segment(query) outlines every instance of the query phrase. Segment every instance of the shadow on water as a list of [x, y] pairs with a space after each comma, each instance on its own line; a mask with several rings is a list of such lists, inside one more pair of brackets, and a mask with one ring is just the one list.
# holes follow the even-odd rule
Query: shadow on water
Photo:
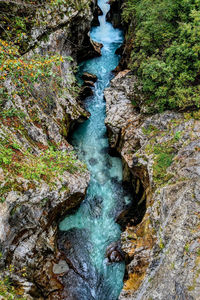
[[108, 264], [105, 255], [107, 247], [112, 243], [119, 240], [121, 231], [119, 226], [115, 221], [118, 215], [130, 202], [132, 197], [130, 191], [124, 188], [122, 181], [122, 163], [119, 157], [114, 157], [109, 155], [109, 145], [106, 133], [106, 128], [104, 123], [105, 115], [105, 103], [103, 93], [104, 89], [108, 86], [112, 76], [111, 72], [118, 64], [119, 60], [119, 56], [115, 54], [116, 49], [123, 43], [123, 33], [118, 29], [114, 29], [112, 25], [106, 22], [105, 18], [106, 14], [109, 10], [109, 5], [106, 0], [99, 0], [98, 4], [103, 11], [103, 15], [99, 17], [100, 27], [92, 27], [91, 34], [92, 39], [103, 44], [102, 52], [102, 56], [81, 63], [80, 68], [80, 73], [87, 72], [95, 74], [98, 78], [94, 88], [94, 95], [85, 100], [85, 104], [86, 108], [91, 114], [90, 118], [79, 126], [72, 135], [71, 142], [78, 154], [79, 158], [86, 163], [91, 174], [91, 178], [85, 199], [78, 210], [72, 215], [68, 216], [60, 222], [58, 240], [58, 248], [65, 258], [70, 268], [68, 272], [63, 276], [64, 294], [64, 299], [93, 300], [116, 300], [123, 286], [123, 279], [125, 270], [125, 266], [124, 262], [117, 262]]

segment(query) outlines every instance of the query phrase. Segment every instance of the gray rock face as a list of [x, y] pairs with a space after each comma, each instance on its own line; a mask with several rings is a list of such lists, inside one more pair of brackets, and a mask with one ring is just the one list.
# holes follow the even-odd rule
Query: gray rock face
[[[36, 16], [43, 19], [46, 11], [50, 11], [43, 27], [31, 29], [32, 38], [30, 47], [36, 47], [24, 55], [28, 58], [32, 58], [34, 54], [51, 55], [59, 54], [65, 57], [72, 56], [74, 61], [66, 59], [58, 66], [54, 66], [52, 70], [52, 78], [47, 82], [36, 82], [32, 88], [33, 97], [21, 97], [17, 94], [14, 101], [10, 100], [6, 103], [6, 109], [12, 108], [23, 113], [23, 117], [4, 118], [0, 126], [0, 140], [13, 143], [17, 147], [13, 150], [16, 154], [12, 159], [16, 160], [24, 154], [24, 160], [31, 169], [27, 168], [28, 176], [15, 176], [14, 171], [4, 167], [0, 168], [0, 249], [2, 253], [0, 257], [0, 265], [1, 269], [13, 264], [14, 272], [5, 271], [20, 288], [28, 299], [55, 299], [61, 297], [58, 291], [62, 289], [62, 285], [56, 277], [61, 270], [67, 271], [67, 265], [63, 265], [56, 246], [57, 225], [61, 217], [78, 206], [84, 197], [89, 180], [89, 173], [80, 163], [74, 155], [73, 160], [74, 171], [56, 169], [50, 168], [51, 160], [45, 164], [55, 174], [50, 179], [44, 172], [39, 181], [35, 173], [44, 167], [45, 161], [40, 161], [46, 150], [51, 151], [55, 150], [67, 157], [73, 149], [66, 139], [74, 122], [80, 122], [87, 118], [88, 114], [77, 101], [77, 95], [74, 90], [75, 80], [73, 71], [80, 54], [83, 58], [83, 52], [87, 52], [85, 48], [86, 44], [95, 53], [97, 45], [92, 43], [88, 35], [96, 3], [92, 0], [89, 5], [88, 1], [84, 1], [82, 8], [77, 10], [66, 2], [66, 5], [61, 5], [59, 11], [54, 10], [46, 4]], [[55, 88], [53, 76], [60, 76], [63, 85], [60, 90]], [[9, 78], [5, 83], [9, 91], [16, 89]], [[36, 171], [31, 171], [36, 162]], [[40, 39], [45, 36], [45, 40]], [[61, 169], [65, 167], [61, 165]]]
[[146, 201], [146, 212], [141, 222], [133, 225], [129, 224], [121, 235], [122, 247], [128, 258], [127, 268], [128, 278], [124, 284], [119, 300], [131, 299], [144, 300], [154, 299], [158, 300], [175, 299], [200, 299], [200, 278], [199, 274], [200, 254], [199, 240], [200, 236], [199, 226], [200, 180], [199, 174], [200, 162], [200, 122], [198, 117], [194, 119], [191, 114], [176, 113], [167, 111], [163, 113], [150, 116], [136, 113], [131, 102], [137, 95], [134, 85], [136, 78], [126, 71], [119, 74], [111, 83], [111, 87], [105, 91], [107, 117], [106, 122], [109, 132], [111, 147], [115, 147], [122, 156], [124, 168], [124, 179], [131, 180], [138, 197], [138, 204], [135, 211], [140, 210], [140, 205]]

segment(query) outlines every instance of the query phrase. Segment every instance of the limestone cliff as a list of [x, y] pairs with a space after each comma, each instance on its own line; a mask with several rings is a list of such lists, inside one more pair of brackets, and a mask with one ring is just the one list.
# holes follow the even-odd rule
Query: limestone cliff
[[[68, 1], [0, 1], [2, 25], [1, 34], [1, 51], [5, 54], [3, 63], [7, 65], [7, 69], [0, 70], [2, 89], [0, 104], [1, 108], [0, 119], [0, 138], [1, 142], [0, 149], [0, 227], [1, 273], [8, 276], [19, 288], [16, 293], [23, 295], [30, 299], [58, 297], [57, 290], [62, 287], [53, 274], [53, 266], [60, 258], [56, 256], [56, 236], [58, 220], [71, 209], [77, 207], [84, 197], [89, 179], [89, 174], [85, 166], [77, 160], [72, 148], [66, 140], [72, 126], [88, 117], [88, 114], [76, 100], [79, 90], [74, 77], [77, 62], [95, 55], [100, 55], [98, 45], [91, 41], [88, 33], [93, 19], [93, 13], [96, 8], [96, 1]], [[18, 41], [17, 34], [19, 28], [10, 30], [13, 13], [17, 16], [20, 28], [26, 25], [26, 33]], [[47, 78], [44, 73], [38, 75], [37, 80], [30, 80], [44, 63], [51, 63]], [[5, 287], [1, 281], [0, 290], [6, 298], [13, 290]], [[21, 70], [33, 69], [32, 73], [23, 78]], [[10, 66], [20, 73], [15, 73], [15, 78], [9, 70]], [[21, 51], [21, 56], [12, 49], [16, 45]], [[9, 46], [14, 36], [15, 45]], [[54, 64], [54, 56], [59, 57]], [[38, 68], [34, 66], [34, 61]]]
[[140, 95], [136, 83], [137, 78], [128, 70], [127, 70], [118, 74], [111, 82], [111, 87], [105, 90], [106, 108], [107, 116], [105, 122], [107, 126], [111, 147], [117, 149], [123, 159], [124, 175], [124, 180], [131, 181], [135, 191], [135, 200], [128, 213], [120, 218], [126, 218], [127, 225], [121, 237], [123, 248], [126, 254], [126, 276], [123, 290], [119, 298], [120, 300], [129, 299], [163, 299], [199, 299], [200, 289], [199, 262], [200, 264], [199, 225], [200, 177], [200, 128], [199, 111], [188, 113], [181, 113], [169, 111], [152, 115], [145, 115], [134, 108], [134, 99]]

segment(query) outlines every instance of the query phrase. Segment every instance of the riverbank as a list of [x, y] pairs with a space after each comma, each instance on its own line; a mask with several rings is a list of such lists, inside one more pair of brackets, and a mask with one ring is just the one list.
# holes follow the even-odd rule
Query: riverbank
[[97, 54], [88, 35], [96, 6], [96, 1], [81, 1], [78, 6], [72, 2], [53, 3], [52, 1], [36, 2], [29, 1], [17, 3], [12, 1], [0, 1], [2, 24], [7, 24], [5, 30], [1, 35], [1, 88], [0, 139], [0, 180], [1, 184], [0, 193], [1, 198], [0, 205], [0, 262], [1, 272], [0, 295], [6, 299], [10, 297], [23, 297], [30, 299], [53, 297], [62, 286], [57, 281], [53, 272], [53, 266], [59, 259], [56, 255], [57, 251], [56, 238], [58, 220], [71, 209], [77, 207], [84, 198], [89, 180], [89, 174], [85, 165], [80, 162], [72, 151], [73, 149], [66, 139], [73, 124], [87, 119], [89, 115], [76, 99], [80, 89], [77, 84], [74, 75], [78, 58], [89, 58]]
[[[132, 1], [124, 1], [122, 8], [125, 33], [125, 43], [119, 51], [122, 55], [122, 59], [116, 71], [128, 69], [118, 74], [116, 78], [111, 82], [111, 87], [105, 91], [107, 117], [106, 121], [111, 147], [118, 151], [123, 160], [124, 179], [130, 179], [136, 193], [137, 202], [133, 206], [124, 216], [129, 223], [121, 237], [123, 248], [126, 253], [126, 273], [124, 287], [119, 299], [169, 299], [178, 298], [198, 299], [200, 291], [199, 274], [199, 183], [199, 148], [200, 138], [199, 107], [190, 106], [191, 97], [187, 98], [187, 93], [199, 83], [191, 83], [182, 81], [176, 91], [180, 91], [184, 85], [187, 90], [183, 97], [179, 94], [174, 106], [173, 100], [168, 93], [174, 94], [173, 90], [175, 77], [183, 71], [188, 74], [195, 64], [188, 66], [189, 60], [185, 60], [185, 66], [182, 61], [184, 54], [175, 51], [176, 55], [170, 56], [174, 36], [176, 36], [176, 46], [186, 50], [186, 43], [190, 43], [190, 36], [178, 35], [184, 31], [185, 26], [191, 26], [191, 33], [196, 27], [197, 23], [188, 17], [193, 4], [190, 0], [185, 8], [181, 8], [182, 3], [169, 2], [166, 7], [162, 1], [152, 2], [139, 1], [131, 6]], [[123, 2], [112, 0], [112, 6], [114, 10], [110, 14], [112, 23], [122, 18], [114, 9]], [[181, 10], [184, 17], [181, 29], [177, 30], [181, 23], [177, 21], [177, 13]], [[160, 73], [162, 67], [166, 68], [168, 84]], [[164, 90], [169, 91], [163, 95], [159, 87], [165, 82]], [[172, 9], [169, 14], [165, 15], [163, 7]], [[171, 39], [164, 44], [163, 39], [167, 39], [171, 31]], [[156, 42], [154, 38], [161, 28], [160, 35]], [[179, 61], [180, 70], [173, 66]], [[199, 7], [195, 3], [193, 9], [198, 11]], [[198, 39], [194, 38], [193, 43], [198, 45]], [[185, 38], [185, 45], [179, 45]], [[149, 89], [151, 82], [155, 87]], [[147, 208], [144, 215], [144, 204]], [[164, 12], [165, 17], [160, 17]], [[176, 69], [176, 74], [171, 74]], [[167, 104], [170, 98], [171, 104]], [[171, 62], [176, 58], [176, 62]]]
[[[106, 106], [106, 123], [109, 133], [111, 147], [117, 150], [123, 160], [123, 170], [124, 180], [131, 180], [136, 194], [134, 203], [132, 209], [126, 215], [128, 225], [121, 236], [122, 248], [126, 254], [127, 267], [126, 269], [127, 275], [122, 292], [119, 299], [163, 299], [170, 297], [189, 297], [193, 299], [198, 299], [199, 291], [199, 201], [200, 182], [199, 175], [200, 158], [199, 154], [200, 138], [200, 122], [197, 114], [195, 119], [195, 113], [181, 113], [169, 111], [149, 116], [138, 112], [131, 103], [135, 93], [134, 86], [136, 78], [129, 70], [118, 74], [111, 82], [111, 87], [105, 90]], [[140, 213], [144, 211], [144, 204], [147, 209], [141, 220]]]

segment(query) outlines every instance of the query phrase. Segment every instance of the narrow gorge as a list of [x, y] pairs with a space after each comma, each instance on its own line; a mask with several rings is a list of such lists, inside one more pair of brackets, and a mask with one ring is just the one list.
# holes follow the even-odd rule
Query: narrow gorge
[[200, 300], [200, 224], [199, 220], [200, 186], [200, 113], [199, 108], [200, 6], [199, 1], [147, 0], [0, 0], [0, 300], [8, 299], [122, 300]]
[[[105, 0], [100, 0], [98, 3], [103, 15], [99, 17], [100, 26], [92, 28], [90, 35], [93, 40], [104, 45], [101, 50], [102, 55], [82, 63], [79, 68], [79, 78], [85, 72], [94, 74], [98, 78], [93, 89], [94, 95], [85, 99], [85, 106], [91, 115], [88, 120], [79, 126], [72, 135], [71, 142], [78, 154], [79, 159], [87, 164], [91, 177], [86, 196], [80, 207], [76, 213], [65, 218], [60, 224], [60, 230], [58, 242], [58, 249], [63, 252], [66, 260], [71, 262], [73, 266], [77, 271], [69, 271], [63, 278], [64, 285], [66, 290], [66, 299], [85, 299], [113, 300], [117, 299], [123, 286], [124, 266], [122, 255], [122, 250], [120, 254], [120, 228], [115, 221], [122, 210], [126, 208], [131, 201], [132, 197], [128, 190], [123, 188], [122, 179], [122, 164], [120, 158], [109, 155], [109, 144], [106, 135], [106, 128], [104, 123], [105, 115], [105, 109], [104, 90], [109, 84], [111, 78], [113, 77], [111, 71], [118, 65], [119, 57], [114, 53], [120, 46], [123, 41], [123, 33], [118, 29], [114, 29], [112, 25], [105, 20], [110, 7]], [[116, 244], [106, 260], [106, 248], [112, 244]]]

